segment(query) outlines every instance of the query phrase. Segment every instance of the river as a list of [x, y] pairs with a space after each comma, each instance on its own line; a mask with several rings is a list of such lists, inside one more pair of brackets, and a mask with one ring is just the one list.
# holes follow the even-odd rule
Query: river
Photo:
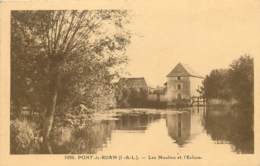
[[64, 154], [68, 153], [79, 154], [133, 154], [137, 155], [146, 154], [163, 154], [165, 155], [183, 153], [190, 154], [195, 154], [199, 156], [204, 156], [210, 153], [226, 155], [246, 154], [250, 154], [254, 153], [254, 142], [253, 123], [247, 111], [234, 111], [219, 109], [215, 109], [197, 108], [192, 108], [179, 110], [173, 109], [162, 110], [158, 109], [116, 109], [111, 111], [107, 114], [101, 114], [86, 127], [81, 130], [69, 128], [64, 129], [61, 137], [52, 143], [54, 153]]

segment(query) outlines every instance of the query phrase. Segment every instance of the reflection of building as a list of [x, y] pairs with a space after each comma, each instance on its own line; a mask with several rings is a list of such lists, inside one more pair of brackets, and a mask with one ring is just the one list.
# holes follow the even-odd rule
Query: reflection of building
[[181, 112], [183, 113], [172, 114], [168, 114], [166, 118], [166, 123], [168, 131], [168, 135], [173, 139], [174, 139], [179, 146], [183, 146], [189, 138], [190, 137], [191, 127], [191, 116], [190, 112]]
[[167, 76], [167, 88], [166, 97], [169, 102], [170, 102], [177, 99], [191, 99], [191, 97], [198, 97], [199, 95], [197, 90], [201, 85], [203, 77], [198, 74], [192, 70], [189, 66], [184, 64], [178, 63], [175, 67]]
[[142, 131], [147, 129], [148, 124], [155, 120], [160, 118], [160, 114], [141, 114], [124, 114], [118, 118], [120, 119], [116, 121], [116, 129], [119, 130], [137, 130]]

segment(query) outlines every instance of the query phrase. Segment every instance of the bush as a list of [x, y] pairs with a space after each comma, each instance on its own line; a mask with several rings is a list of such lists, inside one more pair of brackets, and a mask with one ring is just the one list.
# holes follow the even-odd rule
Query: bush
[[21, 120], [17, 119], [12, 121], [11, 122], [10, 134], [11, 140], [10, 144], [11, 146], [11, 154], [27, 154], [29, 153], [31, 148], [32, 148], [32, 144], [34, 141], [34, 133], [32, 125], [26, 120]]

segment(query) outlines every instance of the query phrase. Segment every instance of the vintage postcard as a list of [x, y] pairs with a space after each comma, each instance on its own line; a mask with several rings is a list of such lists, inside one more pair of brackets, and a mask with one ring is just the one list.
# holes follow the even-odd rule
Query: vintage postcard
[[259, 143], [259, 87], [260, 25], [260, 0], [186, 0], [144, 1], [114, 0], [106, 1], [74, 0], [61, 1], [1, 0], [0, 5], [0, 78], [1, 82], [0, 87], [0, 166], [59, 165], [190, 165], [260, 166]]

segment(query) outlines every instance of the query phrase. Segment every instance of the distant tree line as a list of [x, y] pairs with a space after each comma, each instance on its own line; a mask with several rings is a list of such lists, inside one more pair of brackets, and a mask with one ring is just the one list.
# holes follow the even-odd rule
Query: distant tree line
[[248, 55], [243, 55], [238, 59], [233, 61], [227, 69], [218, 69], [212, 70], [210, 74], [206, 76], [205, 80], [203, 82], [203, 86], [201, 90], [204, 96], [208, 99], [220, 99], [229, 100], [233, 99], [237, 100], [240, 105], [249, 106], [253, 107], [254, 99], [254, 69], [253, 58]]
[[142, 88], [138, 89], [134, 88], [124, 88], [120, 89], [116, 92], [117, 96], [116, 95], [117, 102], [117, 106], [120, 107], [145, 107], [147, 104], [147, 100], [148, 92], [147, 90]]
[[[160, 94], [161, 96], [161, 92], [159, 91], [152, 92], [152, 93], [147, 90], [148, 89], [142, 88], [138, 89], [134, 88], [129, 88], [123, 87], [125, 88], [119, 88], [119, 86], [115, 93], [116, 95], [116, 99], [117, 107], [122, 108], [130, 107], [131, 108], [166, 108], [167, 106], [167, 102], [165, 101], [160, 101], [159, 99]], [[155, 100], [150, 100], [148, 99], [148, 95], [156, 95], [158, 98]]]

